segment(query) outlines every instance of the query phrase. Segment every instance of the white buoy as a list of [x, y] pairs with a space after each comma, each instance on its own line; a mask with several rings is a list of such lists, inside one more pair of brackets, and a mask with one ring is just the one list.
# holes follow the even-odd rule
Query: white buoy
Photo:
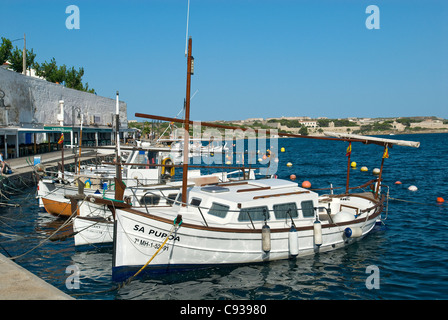
[[344, 231], [346, 238], [357, 238], [362, 236], [362, 228], [358, 227], [347, 227]]
[[320, 246], [322, 245], [322, 229], [321, 222], [317, 220], [316, 220], [313, 225], [314, 229], [314, 244], [319, 247]]
[[271, 248], [271, 241], [270, 228], [266, 223], [262, 228], [262, 250], [267, 253], [270, 252]]
[[414, 185], [412, 185], [408, 187], [408, 190], [412, 191], [416, 191], [419, 189]]
[[378, 175], [379, 175], [380, 171], [380, 169], [376, 168], [373, 169], [373, 174]]
[[291, 226], [289, 233], [289, 247], [290, 255], [293, 256], [297, 256], [299, 252], [298, 243], [298, 233], [295, 227], [293, 226]]

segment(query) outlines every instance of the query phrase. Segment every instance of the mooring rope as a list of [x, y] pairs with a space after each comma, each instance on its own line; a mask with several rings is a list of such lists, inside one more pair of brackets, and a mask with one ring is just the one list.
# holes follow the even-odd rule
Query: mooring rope
[[11, 257], [8, 259], [14, 260], [18, 258], [22, 257], [38, 248], [53, 237], [54, 237], [54, 235], [62, 229], [69, 225], [72, 221], [73, 217], [74, 217], [78, 214], [77, 213], [79, 206], [77, 206], [77, 208], [68, 219], [61, 224], [61, 226], [56, 229], [51, 235], [44, 239], [39, 243], [35, 246], [29, 250], [19, 255], [12, 257]]
[[394, 198], [390, 197], [387, 199], [398, 201], [417, 204], [423, 205], [436, 206], [440, 207], [441, 206], [445, 207], [447, 205], [444, 203], [428, 203], [418, 202], [409, 200]]

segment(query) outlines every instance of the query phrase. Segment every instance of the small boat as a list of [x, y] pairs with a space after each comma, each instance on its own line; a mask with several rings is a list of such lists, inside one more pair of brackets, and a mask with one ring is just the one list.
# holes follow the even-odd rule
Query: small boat
[[[188, 170], [184, 170], [182, 190], [176, 203], [171, 208], [155, 208], [148, 210], [125, 206], [115, 209], [114, 233], [113, 278], [117, 281], [149, 272], [166, 272], [209, 267], [255, 263], [294, 258], [337, 249], [358, 241], [370, 233], [381, 216], [384, 205], [385, 196], [381, 194], [382, 172], [384, 161], [388, 156], [388, 147], [402, 142], [393, 140], [364, 137], [312, 137], [282, 133], [278, 136], [284, 136], [349, 142], [346, 189], [344, 193], [323, 195], [299, 186], [295, 182], [279, 179], [268, 179], [230, 182], [211, 185], [187, 187]], [[371, 187], [371, 192], [353, 193], [349, 183], [351, 143], [376, 144], [385, 147], [379, 177], [365, 184]], [[189, 106], [191, 67], [191, 37], [188, 48], [186, 110], [184, 120], [136, 113], [137, 117], [184, 123], [187, 132], [191, 122], [189, 118]], [[202, 126], [213, 126], [221, 128], [226, 126], [201, 122]], [[190, 145], [186, 134], [184, 147]], [[183, 161], [184, 168], [188, 168], [188, 162]], [[409, 144], [417, 148], [419, 143]]]

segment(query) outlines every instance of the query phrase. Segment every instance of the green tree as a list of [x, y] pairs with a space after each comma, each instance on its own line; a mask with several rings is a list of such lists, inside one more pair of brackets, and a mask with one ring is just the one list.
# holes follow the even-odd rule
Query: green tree
[[[9, 60], [11, 64], [11, 68], [15, 71], [21, 73], [23, 72], [23, 50], [18, 48], [17, 45], [14, 50], [11, 53]], [[26, 67], [34, 67], [36, 54], [33, 51], [33, 49], [29, 50], [26, 50]]]
[[3, 65], [6, 61], [10, 59], [11, 53], [12, 47], [13, 49], [12, 43], [10, 40], [3, 37], [0, 39], [2, 40], [2, 44], [0, 46], [0, 65]]
[[55, 83], [61, 83], [61, 84], [65, 81], [66, 77], [66, 66], [64, 65], [60, 67], [58, 67], [54, 58], [49, 62], [45, 61], [45, 62], [39, 65], [37, 62], [35, 65], [36, 75], [37, 75], [46, 79], [47, 81]]
[[320, 128], [321, 127], [329, 127], [329, 124], [331, 120], [327, 119], [318, 119], [317, 122]]
[[308, 131], [307, 127], [303, 125], [302, 125], [299, 131], [300, 136], [301, 135], [305, 135], [305, 136], [309, 134]]

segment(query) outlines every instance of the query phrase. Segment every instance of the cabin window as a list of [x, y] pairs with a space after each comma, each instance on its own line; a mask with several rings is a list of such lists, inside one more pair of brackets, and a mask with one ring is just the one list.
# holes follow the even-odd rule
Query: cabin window
[[158, 195], [146, 195], [142, 197], [140, 201], [143, 205], [158, 205], [160, 201], [161, 197]]
[[202, 200], [198, 198], [192, 198], [191, 203], [190, 201], [190, 205], [198, 207], [200, 204]]
[[269, 211], [267, 206], [259, 206], [261, 207], [257, 207], [247, 208], [241, 209], [240, 213], [238, 217], [238, 221], [260, 221], [269, 220]]
[[304, 218], [307, 218], [314, 217], [314, 205], [312, 200], [308, 200], [306, 201], [302, 201], [301, 203], [302, 213]]
[[212, 203], [212, 205], [208, 212], [211, 215], [216, 216], [221, 218], [225, 218], [229, 210], [229, 206], [217, 203]]
[[166, 200], [168, 205], [172, 205], [175, 201], [177, 196], [177, 198], [178, 202], [174, 203], [177, 205], [179, 205], [182, 198], [182, 194], [180, 192], [179, 195], [175, 193], [171, 194], [169, 194], [167, 198], [167, 200]]
[[273, 206], [274, 212], [276, 219], [280, 219], [297, 218], [298, 216], [298, 212], [296, 203], [292, 202], [293, 203], [277, 204]]

